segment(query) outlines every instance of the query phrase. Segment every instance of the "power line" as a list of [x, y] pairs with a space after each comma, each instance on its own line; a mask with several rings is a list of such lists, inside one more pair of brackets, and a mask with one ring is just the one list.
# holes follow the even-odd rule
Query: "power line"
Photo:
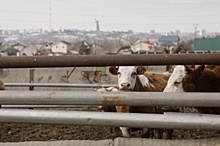
[[[146, 25], [144, 26], [151, 25], [156, 25], [160, 26], [161, 24], [161, 26], [168, 25], [172, 26], [173, 25], [183, 26], [188, 25], [192, 25], [192, 23], [188, 22], [190, 23], [162, 23], [164, 22], [158, 23], [142, 23], [144, 22], [137, 23], [139, 22], [135, 23], [123, 23], [117, 22], [119, 23], [112, 23], [104, 22], [101, 24], [110, 25], [128, 25], [132, 26], [134, 25], [139, 26]], [[3, 22], [5, 21], [10, 22], [16, 22], [21, 23], [25, 22], [36, 23], [34, 24], [38, 23], [47, 24], [49, 23], [45, 21], [27, 20], [20, 20], [12, 19], [14, 20], [6, 19], [1, 19], [0, 17], [0, 21]], [[89, 24], [89, 25], [93, 23], [94, 22], [83, 22], [85, 23], [77, 22], [71, 22], [73, 21], [67, 22], [53, 21], [54, 24], [71, 24], [69, 25], [76, 24]], [[200, 23], [198, 24], [209, 25], [219, 25], [220, 23], [220, 22], [218, 23]]]
[[[166, 18], [171, 17], [169, 18], [178, 17], [186, 17], [190, 18], [199, 17], [220, 17], [220, 15], [218, 14], [208, 14], [204, 15], [174, 15], [176, 16], [172, 15], [154, 15], [156, 16], [151, 15], [146, 17], [150, 18], [159, 17]], [[51, 11], [47, 12], [42, 12], [26, 11], [20, 11], [10, 10], [6, 10], [0, 9], [0, 12], [3, 12], [16, 13], [16, 14], [19, 13], [27, 14], [46, 15], [50, 14]], [[75, 17], [73, 16], [80, 17], [87, 17], [91, 16], [92, 17], [96, 16], [96, 14], [92, 15], [93, 14], [86, 14], [82, 15], [66, 13], [53, 13], [54, 17], [55, 15], [59, 16], [57, 15], [66, 16], [71, 16]], [[99, 15], [99, 17], [126, 17], [126, 18], [129, 17], [141, 17], [142, 19], [143, 15], [131, 15], [127, 16], [113, 15], [109, 16], [111, 15]], [[51, 8], [51, 3], [50, 5], [50, 10]]]

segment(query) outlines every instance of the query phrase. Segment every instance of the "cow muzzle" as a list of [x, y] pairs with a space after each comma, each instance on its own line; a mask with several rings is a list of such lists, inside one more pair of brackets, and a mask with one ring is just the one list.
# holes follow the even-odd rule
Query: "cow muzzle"
[[131, 84], [129, 83], [122, 83], [121, 86], [120, 90], [131, 90]]

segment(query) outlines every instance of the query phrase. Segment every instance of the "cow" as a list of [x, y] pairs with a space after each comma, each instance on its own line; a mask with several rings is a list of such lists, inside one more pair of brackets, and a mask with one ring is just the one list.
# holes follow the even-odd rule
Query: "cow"
[[[109, 72], [113, 75], [117, 75], [118, 77], [118, 87], [120, 91], [127, 91], [148, 92], [162, 92], [164, 89], [166, 85], [170, 75], [169, 74], [165, 74], [153, 72], [147, 72], [145, 67], [141, 66], [123, 66], [115, 67], [117, 66], [112, 66], [109, 68]], [[146, 106], [148, 107], [126, 106], [116, 106], [116, 110], [117, 112], [121, 112], [130, 113], [130, 112], [135, 113], [155, 113], [162, 114], [164, 110], [160, 107], [156, 107], [150, 106], [152, 107]], [[120, 127], [121, 130], [124, 137], [130, 137], [129, 130], [128, 132], [129, 127]], [[145, 136], [148, 137], [150, 133], [149, 134], [149, 129]]]
[[[220, 90], [220, 79], [219, 72], [220, 68], [219, 66], [211, 67], [205, 67], [205, 65], [201, 65], [195, 68], [193, 67], [179, 65], [174, 68], [174, 72], [171, 75], [169, 79], [166, 87], [163, 92], [219, 92]], [[217, 108], [211, 107], [196, 107], [196, 108], [200, 113], [207, 114], [220, 114], [220, 108], [216, 107]]]
[[[5, 90], [5, 85], [4, 84], [0, 79], [0, 90]], [[0, 107], [1, 109], [1, 104]]]
[[182, 81], [186, 74], [186, 71], [184, 66], [182, 65], [177, 65], [174, 69], [172, 74], [171, 74], [169, 79], [168, 80], [167, 84], [163, 92], [184, 92], [183, 90], [183, 86]]
[[3, 82], [0, 80], [0, 90], [5, 90], [5, 86]]

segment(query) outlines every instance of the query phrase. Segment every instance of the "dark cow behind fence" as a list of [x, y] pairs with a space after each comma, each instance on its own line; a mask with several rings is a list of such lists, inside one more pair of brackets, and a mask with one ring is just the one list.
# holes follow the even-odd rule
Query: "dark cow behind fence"
[[[164, 88], [164, 92], [220, 92], [220, 76], [219, 72], [220, 68], [219, 66], [211, 66], [205, 67], [205, 65], [201, 65], [195, 68], [193, 67], [179, 65], [174, 68], [174, 71], [168, 81], [168, 83], [165, 89]], [[196, 107], [196, 108], [200, 113], [209, 114], [220, 114], [220, 108], [216, 107], [217, 108], [211, 107]]]
[[[5, 90], [5, 85], [4, 84], [0, 79], [0, 90]], [[1, 108], [1, 104], [0, 106]]]
[[5, 86], [3, 82], [0, 80], [0, 90], [5, 90]]

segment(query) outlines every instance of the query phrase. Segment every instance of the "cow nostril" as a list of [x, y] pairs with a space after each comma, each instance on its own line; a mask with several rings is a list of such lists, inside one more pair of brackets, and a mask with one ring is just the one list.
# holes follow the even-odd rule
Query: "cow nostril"
[[125, 88], [129, 88], [130, 87], [130, 83], [122, 83], [121, 86]]

